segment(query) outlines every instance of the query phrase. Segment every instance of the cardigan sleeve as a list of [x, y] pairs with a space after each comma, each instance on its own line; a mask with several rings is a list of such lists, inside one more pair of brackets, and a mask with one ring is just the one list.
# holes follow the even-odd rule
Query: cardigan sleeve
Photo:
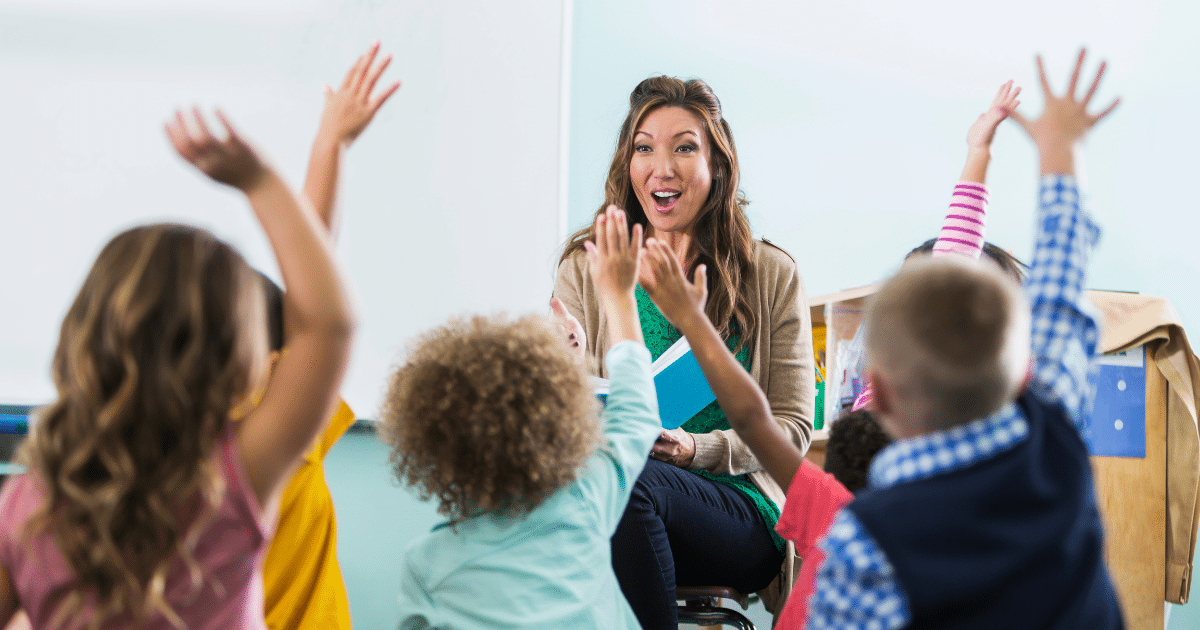
[[[766, 243], [757, 243], [760, 253], [756, 270], [759, 308], [758, 337], [755, 341], [758, 382], [769, 402], [773, 416], [786, 435], [803, 453], [807, 451], [811, 441], [816, 388], [810, 312], [802, 279], [793, 260], [784, 251]], [[738, 475], [762, 470], [762, 465], [733, 429], [694, 435], [696, 451], [690, 468], [721, 474]]]
[[580, 253], [571, 256], [560, 263], [556, 277], [553, 296], [560, 299], [568, 312], [578, 320], [584, 331], [586, 344], [585, 353], [588, 372], [594, 376], [606, 377], [607, 373], [604, 368], [604, 359], [608, 350], [607, 335], [604, 329], [605, 323], [595, 298], [587, 268], [585, 257]]

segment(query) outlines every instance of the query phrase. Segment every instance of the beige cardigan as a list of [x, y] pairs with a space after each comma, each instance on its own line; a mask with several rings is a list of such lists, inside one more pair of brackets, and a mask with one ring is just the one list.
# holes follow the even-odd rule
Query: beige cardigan
[[[750, 303], [755, 306], [759, 319], [751, 355], [751, 374], [766, 395], [776, 421], [802, 452], [807, 452], [812, 434], [815, 398], [814, 360], [810, 316], [803, 281], [791, 256], [767, 241], [755, 241], [753, 275], [746, 280], [750, 285]], [[582, 251], [562, 262], [559, 268], [554, 293], [581, 324], [586, 334], [588, 368], [592, 374], [606, 378], [603, 359], [609, 348], [606, 322]], [[753, 454], [733, 430], [724, 430], [695, 436], [696, 452], [691, 468], [733, 475], [748, 474], [754, 484], [782, 509], [786, 494], [763, 469]], [[768, 609], [777, 612], [790, 591], [800, 563], [790, 542], [780, 576], [760, 594]]]

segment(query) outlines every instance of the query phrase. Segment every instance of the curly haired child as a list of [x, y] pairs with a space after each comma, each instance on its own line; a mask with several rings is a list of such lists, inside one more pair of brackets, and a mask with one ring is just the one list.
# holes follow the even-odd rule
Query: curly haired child
[[182, 225], [161, 224], [138, 227], [116, 236], [103, 248], [65, 318], [53, 364], [58, 399], [40, 413], [21, 455], [29, 473], [11, 478], [0, 493], [0, 626], [22, 607], [35, 629], [52, 628], [264, 628], [260, 561], [274, 524], [273, 506], [301, 456], [332, 413], [349, 354], [355, 317], [326, 237], [316, 217], [218, 112], [226, 138], [211, 135], [198, 111], [193, 121], [179, 114], [166, 130], [177, 151], [208, 176], [244, 192], [274, 249], [288, 289], [289, 353], [277, 362], [260, 404], [238, 423], [229, 422], [230, 413], [256, 389], [268, 372], [264, 306], [260, 280], [238, 253], [206, 231]]
[[612, 573], [609, 541], [661, 428], [647, 350], [643, 344], [634, 294], [642, 227], [634, 226], [631, 238], [625, 213], [612, 206], [596, 220], [596, 241], [587, 243], [588, 268], [602, 296], [610, 334], [616, 341], [605, 359], [612, 387], [601, 417], [583, 364], [570, 353], [553, 323], [539, 316], [516, 319], [475, 317], [453, 321], [422, 336], [394, 374], [382, 414], [384, 439], [393, 446], [392, 460], [397, 478], [414, 486], [425, 499], [434, 499], [448, 522], [410, 545], [405, 556], [400, 598], [401, 628], [640, 628]]

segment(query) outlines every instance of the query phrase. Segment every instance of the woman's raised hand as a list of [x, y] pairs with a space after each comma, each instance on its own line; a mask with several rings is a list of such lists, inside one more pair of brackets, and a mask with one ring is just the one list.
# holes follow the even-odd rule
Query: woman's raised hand
[[672, 325], [686, 334], [696, 317], [705, 317], [704, 310], [707, 297], [706, 265], [700, 265], [695, 269], [693, 282], [688, 281], [677, 258], [666, 243], [651, 238], [646, 241], [642, 262], [641, 285], [655, 304]]
[[594, 240], [584, 242], [590, 274], [602, 299], [609, 299], [627, 294], [632, 295], [639, 270], [639, 260], [642, 241], [642, 225], [634, 224], [631, 234], [628, 228], [626, 212], [611, 204], [602, 215], [597, 217], [594, 226]]
[[1053, 94], [1048, 82], [1041, 57], [1037, 56], [1037, 64], [1045, 101], [1043, 112], [1037, 120], [1030, 120], [1016, 112], [1012, 114], [1015, 121], [1019, 123], [1038, 147], [1041, 159], [1043, 173], [1074, 173], [1073, 151], [1095, 124], [1114, 110], [1120, 102], [1119, 97], [1098, 114], [1092, 115], [1086, 111], [1097, 89], [1106, 68], [1106, 63], [1101, 64], [1091, 85], [1082, 100], [1077, 100], [1075, 94], [1086, 50], [1081, 49], [1066, 92], [1060, 97]]
[[989, 149], [994, 137], [997, 126], [1006, 118], [1013, 113], [1020, 102], [1017, 98], [1021, 91], [1021, 87], [1014, 88], [1012, 79], [1001, 86], [988, 110], [981, 114], [971, 126], [967, 135], [967, 143], [970, 150], [985, 150]]
[[216, 110], [216, 116], [225, 129], [225, 139], [218, 138], [211, 133], [199, 108], [194, 108], [191, 121], [187, 120], [183, 112], [177, 110], [174, 120], [166, 124], [166, 132], [177, 152], [186, 160], [212, 179], [247, 192], [263, 179], [270, 169], [268, 165], [247, 142], [243, 140], [221, 110]]
[[402, 84], [398, 81], [388, 86], [377, 96], [371, 96], [378, 81], [393, 58], [387, 53], [376, 64], [376, 58], [381, 45], [376, 41], [364, 54], [359, 57], [347, 73], [340, 87], [336, 90], [329, 86], [325, 86], [325, 105], [322, 115], [319, 134], [324, 134], [340, 143], [348, 144], [354, 141], [368, 125], [377, 111], [397, 90]]

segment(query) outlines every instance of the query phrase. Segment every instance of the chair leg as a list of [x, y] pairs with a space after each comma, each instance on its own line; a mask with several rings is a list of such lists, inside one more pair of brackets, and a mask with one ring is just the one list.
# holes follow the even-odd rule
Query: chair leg
[[736, 611], [726, 608], [718, 608], [706, 606], [695, 606], [690, 603], [688, 605], [678, 607], [679, 622], [701, 625], [725, 625], [735, 627], [741, 630], [756, 630], [755, 626], [747, 617]]

